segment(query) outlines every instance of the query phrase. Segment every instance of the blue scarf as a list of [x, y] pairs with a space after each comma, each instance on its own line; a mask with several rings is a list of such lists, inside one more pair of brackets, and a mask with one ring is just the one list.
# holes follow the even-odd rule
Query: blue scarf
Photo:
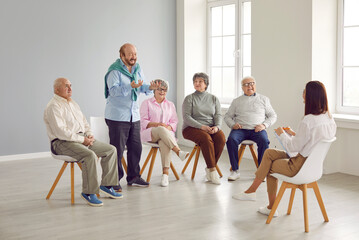
[[[122, 61], [119, 59], [118, 59], [109, 67], [108, 71], [105, 76], [105, 90], [104, 94], [106, 99], [109, 95], [109, 90], [107, 84], [107, 77], [110, 72], [114, 70], [120, 71], [123, 74], [130, 78], [131, 82], [134, 81], [135, 81], [136, 85], [138, 82], [138, 78], [137, 73], [140, 72], [140, 67], [138, 63], [135, 64], [135, 69], [132, 75], [128, 70], [127, 67], [124, 67]], [[138, 100], [137, 99], [137, 93], [138, 89], [136, 88], [132, 88], [131, 93], [131, 99], [134, 101]]]

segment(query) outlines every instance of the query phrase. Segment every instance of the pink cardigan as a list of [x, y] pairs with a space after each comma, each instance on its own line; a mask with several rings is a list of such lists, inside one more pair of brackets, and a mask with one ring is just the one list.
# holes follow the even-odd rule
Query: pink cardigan
[[[147, 142], [152, 140], [151, 133], [152, 128], [147, 128], [148, 122], [160, 122], [161, 112], [161, 108], [159, 103], [157, 103], [156, 99], [153, 97], [143, 101], [140, 108], [141, 126], [141, 142]], [[171, 131], [171, 135], [175, 136], [176, 129], [177, 127], [178, 119], [175, 106], [172, 102], [166, 99], [162, 102], [163, 114], [163, 123], [172, 127], [173, 131]]]

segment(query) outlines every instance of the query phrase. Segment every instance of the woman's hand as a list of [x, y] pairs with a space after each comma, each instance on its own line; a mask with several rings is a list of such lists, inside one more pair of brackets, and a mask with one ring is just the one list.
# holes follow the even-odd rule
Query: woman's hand
[[275, 130], [276, 134], [279, 136], [284, 132], [282, 128], [280, 127], [276, 129]]
[[283, 128], [285, 132], [292, 136], [295, 136], [296, 134], [289, 126], [287, 127], [285, 127]]
[[211, 132], [210, 130], [209, 134], [214, 134], [218, 132], [219, 131], [218, 127], [214, 126], [212, 127], [211, 128]]
[[206, 131], [204, 132], [210, 133], [212, 131], [211, 127], [204, 125], [202, 125], [201, 130]]

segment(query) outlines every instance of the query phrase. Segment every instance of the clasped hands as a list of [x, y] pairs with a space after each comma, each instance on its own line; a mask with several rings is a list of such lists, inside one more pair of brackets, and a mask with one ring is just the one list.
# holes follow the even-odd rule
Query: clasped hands
[[219, 131], [218, 127], [215, 126], [211, 127], [204, 125], [201, 127], [201, 131], [202, 130], [208, 133], [209, 134], [214, 134], [218, 132]]
[[85, 136], [84, 141], [82, 144], [86, 146], [92, 146], [95, 140], [93, 135], [89, 135], [91, 136]]
[[[131, 85], [132, 88], [138, 88], [142, 86], [143, 84], [143, 80], [139, 79], [137, 84], [136, 85], [135, 81], [132, 81], [130, 85]], [[155, 83], [155, 81], [151, 81], [150, 84], [149, 90], [150, 88], [150, 90], [154, 90], [160, 87], [160, 84], [159, 83]]]

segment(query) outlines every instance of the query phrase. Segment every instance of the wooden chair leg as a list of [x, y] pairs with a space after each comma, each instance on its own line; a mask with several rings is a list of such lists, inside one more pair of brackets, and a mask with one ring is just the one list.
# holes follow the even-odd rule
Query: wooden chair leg
[[80, 162], [76, 162], [80, 169], [82, 172], [82, 164]]
[[219, 165], [216, 165], [216, 169], [220, 177], [223, 177], [223, 175], [221, 171], [218, 166]]
[[303, 200], [303, 206], [304, 216], [304, 220], [305, 232], [309, 232], [308, 216], [308, 212], [307, 197], [307, 184], [303, 184], [302, 186]]
[[277, 196], [273, 205], [270, 213], [267, 219], [266, 224], [269, 224], [271, 221], [274, 215], [275, 211], [276, 211], [280, 201], [286, 189], [287, 184], [286, 182], [282, 182], [282, 184]]
[[289, 202], [287, 211], [287, 215], [290, 215], [291, 213], [291, 211], [293, 203], [296, 190], [296, 188], [292, 188]]
[[150, 182], [151, 177], [153, 169], [154, 164], [156, 157], [158, 149], [159, 148], [151, 148], [153, 149], [151, 162], [150, 165], [147, 177], [147, 182]]
[[319, 205], [322, 212], [322, 214], [324, 218], [325, 222], [329, 222], [329, 219], [325, 209], [325, 207], [321, 196], [317, 182], [313, 182], [315, 183], [312, 183], [312, 186], [314, 191]]
[[63, 173], [67, 166], [68, 162], [64, 162], [64, 165], [63, 163], [62, 167], [59, 172], [50, 190], [46, 198], [47, 199], [49, 199], [51, 196], [55, 188]]
[[200, 147], [198, 145], [197, 150], [197, 151], [194, 164], [193, 167], [191, 179], [193, 180], [195, 176], [197, 166], [199, 158], [200, 151]]
[[74, 204], [74, 162], [72, 162], [70, 163], [71, 171], [71, 204]]
[[178, 174], [171, 161], [170, 164], [171, 169], [175, 176], [178, 181], [180, 179]]
[[181, 173], [184, 174], [184, 173], [188, 166], [193, 156], [196, 151], [196, 146], [195, 146], [192, 151], [183, 169]]
[[250, 150], [254, 161], [257, 168], [259, 167], [258, 160], [258, 158], [255, 150], [253, 144], [249, 145]]
[[151, 158], [153, 152], [153, 148], [151, 148], [149, 153], [140, 171], [140, 174], [141, 176], [146, 167], [148, 163], [150, 158]]
[[[247, 145], [242, 144], [241, 145], [238, 152], [238, 166], [240, 166], [240, 163], [242, 159], [246, 146]], [[230, 171], [232, 171], [232, 167], [231, 166]]]
[[127, 165], [125, 160], [124, 157], [122, 157], [121, 162], [126, 173], [127, 175]]

